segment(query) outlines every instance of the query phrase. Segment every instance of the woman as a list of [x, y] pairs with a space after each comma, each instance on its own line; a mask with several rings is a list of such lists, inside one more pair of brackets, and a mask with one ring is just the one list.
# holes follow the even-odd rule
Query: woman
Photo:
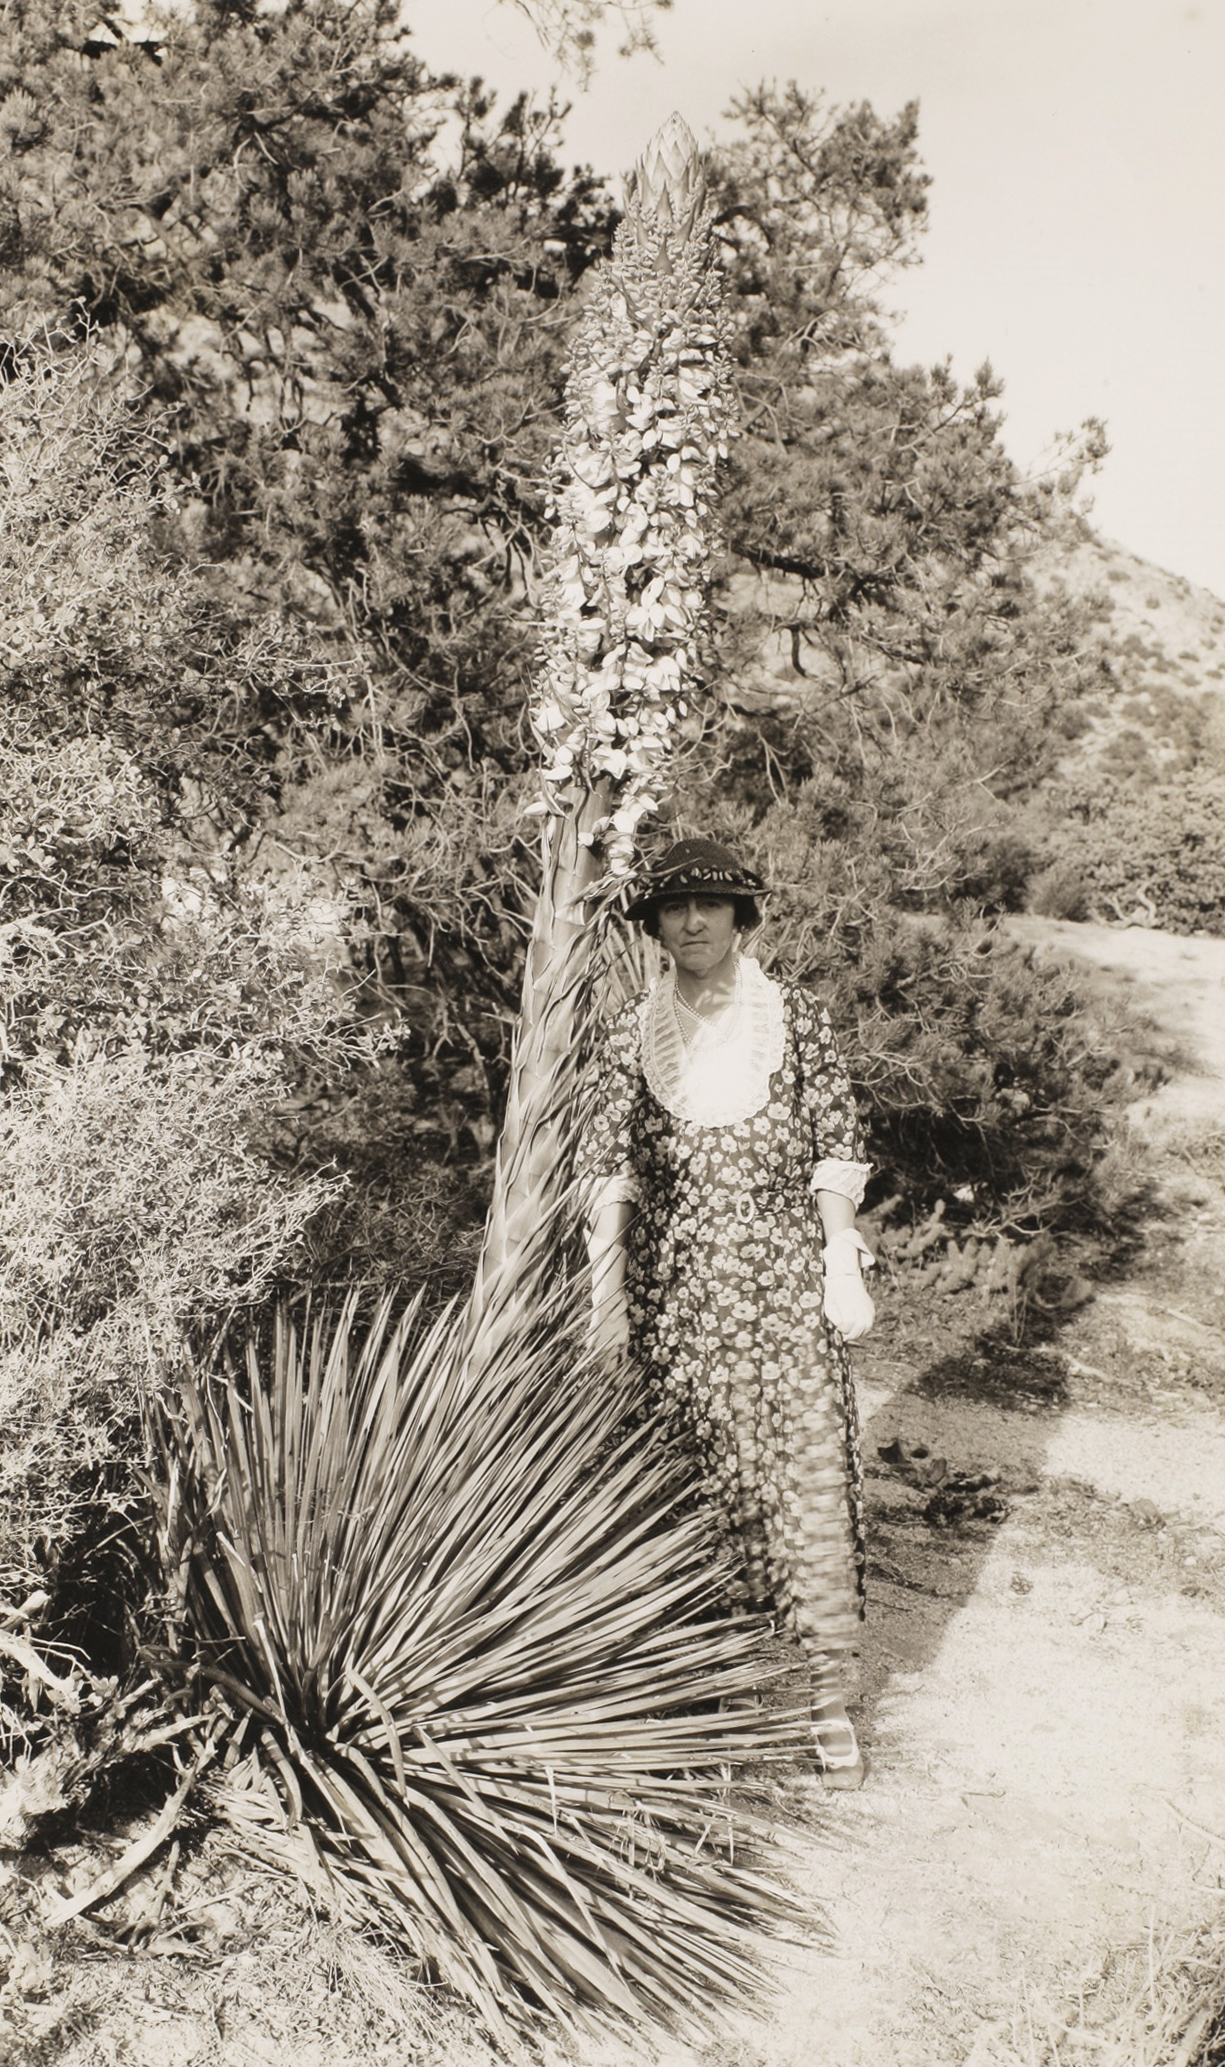
[[741, 936], [756, 927], [766, 884], [721, 844], [689, 838], [669, 848], [628, 910], [660, 942], [670, 962], [665, 977], [615, 1018], [601, 1048], [579, 1160], [587, 1191], [595, 1343], [604, 1351], [640, 1358], [667, 1418], [697, 1454], [705, 1489], [738, 1555], [745, 1602], [775, 1612], [802, 1642], [813, 1670], [813, 1739], [827, 1782], [857, 1787], [865, 1769], [845, 1703], [844, 1674], [863, 1609], [863, 1547], [856, 1411], [844, 1344], [867, 1333], [875, 1314], [859, 1268], [869, 1253], [853, 1224], [867, 1176], [850, 1089], [826, 1013], [801, 985], [771, 980], [741, 948]]

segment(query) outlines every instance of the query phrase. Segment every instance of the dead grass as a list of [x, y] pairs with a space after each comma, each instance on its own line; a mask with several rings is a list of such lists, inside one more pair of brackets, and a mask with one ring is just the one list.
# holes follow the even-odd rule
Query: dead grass
[[1096, 2067], [1221, 2067], [1225, 2060], [1225, 1904], [1211, 1921], [1192, 1932], [1152, 1927], [1146, 1939], [1107, 1959], [1099, 1972], [1080, 1977], [1060, 2000], [1023, 1982], [1010, 2023], [981, 2028], [966, 2067], [1069, 2067], [1092, 2059]]
[[1211, 1123], [1185, 1121], [1170, 1123], [1161, 1136], [1161, 1147], [1166, 1156], [1200, 1176], [1225, 1184], [1225, 1122]]
[[79, 1920], [50, 1936], [34, 1938], [23, 1919], [30, 1888], [11, 1875], [1, 1894], [0, 1959], [8, 1968], [0, 1994], [0, 2067], [279, 2067], [490, 2067], [497, 2061], [468, 2014], [406, 1962], [334, 1921], [294, 1882], [213, 1835], [177, 1873], [172, 1899], [151, 1926], [168, 1863], [163, 1860], [101, 1911], [96, 1921]]

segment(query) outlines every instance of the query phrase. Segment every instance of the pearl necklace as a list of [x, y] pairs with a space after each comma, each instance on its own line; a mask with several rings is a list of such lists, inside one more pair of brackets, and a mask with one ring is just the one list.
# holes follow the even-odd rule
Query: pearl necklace
[[768, 1102], [771, 1075], [784, 1061], [785, 1017], [782, 992], [751, 957], [740, 956], [736, 968], [736, 996], [716, 1015], [709, 1016], [685, 1007], [693, 1038], [688, 1039], [672, 969], [646, 995], [641, 1006], [641, 1062], [647, 1085], [657, 1102], [679, 1120], [702, 1126], [730, 1126], [761, 1111]]
[[683, 998], [678, 985], [674, 990], [673, 1000], [678, 1028], [687, 1049], [699, 1036], [705, 1036], [705, 1045], [710, 1046], [721, 1044], [732, 1035], [739, 1012], [743, 987], [740, 961], [737, 957], [733, 992], [730, 997], [722, 999], [708, 1013], [690, 1004]]

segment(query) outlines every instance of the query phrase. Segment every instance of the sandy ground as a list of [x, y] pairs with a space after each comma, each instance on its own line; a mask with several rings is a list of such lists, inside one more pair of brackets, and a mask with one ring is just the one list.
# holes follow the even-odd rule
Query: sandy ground
[[[1122, 1948], [1200, 1923], [1218, 1907], [1225, 1879], [1225, 1215], [1221, 1156], [1196, 1158], [1196, 1139], [1225, 1124], [1225, 941], [1023, 919], [1016, 931], [1041, 951], [1076, 955], [1150, 1016], [1172, 1065], [1169, 1083], [1136, 1105], [1132, 1119], [1156, 1147], [1161, 1178], [1145, 1260], [1125, 1283], [1108, 1286], [1050, 1343], [999, 1377], [975, 1358], [950, 1356], [936, 1310], [928, 1344], [909, 1338], [904, 1360], [892, 1352], [898, 1321], [890, 1313], [859, 1357], [872, 1511], [872, 1606], [864, 1640], [862, 1730], [872, 1765], [862, 1792], [823, 1798], [823, 1835], [795, 1848], [797, 1878], [830, 1925], [830, 1944], [789, 1959], [772, 2015], [748, 2015], [711, 2048], [665, 2054], [675, 2067], [983, 2067], [1018, 2056], [1018, 2031], [1035, 2007], [1058, 2021], [1106, 1980]], [[946, 1458], [954, 1470], [998, 1473], [1011, 1507], [1006, 1519], [937, 1529], [923, 1516], [924, 1494], [887, 1469], [878, 1454], [897, 1437]]]
[[1169, 1081], [1136, 1108], [1136, 1119], [1158, 1140], [1183, 1120], [1202, 1120], [1219, 1128], [1225, 1119], [1225, 938], [1175, 935], [1146, 927], [1117, 927], [1019, 915], [1006, 922], [1011, 937], [1046, 954], [1072, 960], [1098, 990], [1137, 1008], [1152, 1024], [1169, 1061]]
[[[1156, 1931], [1196, 1926], [1217, 1910], [1225, 1887], [1225, 1399], [1225, 942], [1023, 919], [1016, 930], [1042, 953], [1071, 953], [1151, 1017], [1171, 1078], [1137, 1104], [1132, 1121], [1154, 1146], [1159, 1177], [1142, 1259], [1044, 1342], [1010, 1354], [979, 1340], [995, 1317], [979, 1294], [884, 1294], [880, 1325], [858, 1356], [870, 1498], [870, 1614], [865, 1633], [861, 1725], [871, 1770], [859, 1794], [827, 1794], [814, 1779], [796, 1779], [781, 1809], [792, 1874], [826, 1938], [785, 1957], [769, 2011], [748, 2011], [705, 2048], [665, 2050], [665, 2067], [1015, 2067], [1018, 2061], [1095, 2058], [1090, 2041], [1059, 2036], [1060, 2054], [1021, 2042], [1035, 2015], [1055, 2030], [1107, 1995], [1119, 1954]], [[183, 1959], [107, 1958], [91, 1994], [81, 1973], [48, 1973], [0, 2048], [2, 2067], [242, 2067], [267, 2060], [302, 2067], [473, 2067], [490, 2059], [467, 2027], [413, 2029], [379, 2001], [379, 1975], [344, 1975], [358, 1950], [339, 1940], [331, 1970], [310, 1915], [295, 1916], [280, 1882], [262, 1934], [221, 1914], [214, 1950], [195, 1971]], [[880, 1455], [900, 1438], [967, 1474], [994, 1473], [1003, 1517], [932, 1516], [930, 1488]], [[585, 2052], [584, 2067], [631, 2067], [652, 2057], [648, 2044]]]

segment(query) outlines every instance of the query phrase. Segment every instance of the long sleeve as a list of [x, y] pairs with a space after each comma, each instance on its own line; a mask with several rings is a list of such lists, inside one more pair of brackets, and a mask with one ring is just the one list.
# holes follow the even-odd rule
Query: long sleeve
[[827, 1011], [823, 1006], [797, 986], [789, 992], [802, 1077], [802, 1098], [813, 1127], [813, 1160], [812, 1190], [837, 1192], [859, 1205], [872, 1167], [865, 1159], [863, 1138], [849, 1079]]
[[586, 1090], [576, 1158], [576, 1170], [586, 1210], [591, 1213], [603, 1206], [637, 1200], [638, 1182], [629, 1151], [633, 1137], [632, 1118], [641, 1087], [639, 1003], [635, 1002], [623, 1008], [611, 1023], [596, 1054]]

